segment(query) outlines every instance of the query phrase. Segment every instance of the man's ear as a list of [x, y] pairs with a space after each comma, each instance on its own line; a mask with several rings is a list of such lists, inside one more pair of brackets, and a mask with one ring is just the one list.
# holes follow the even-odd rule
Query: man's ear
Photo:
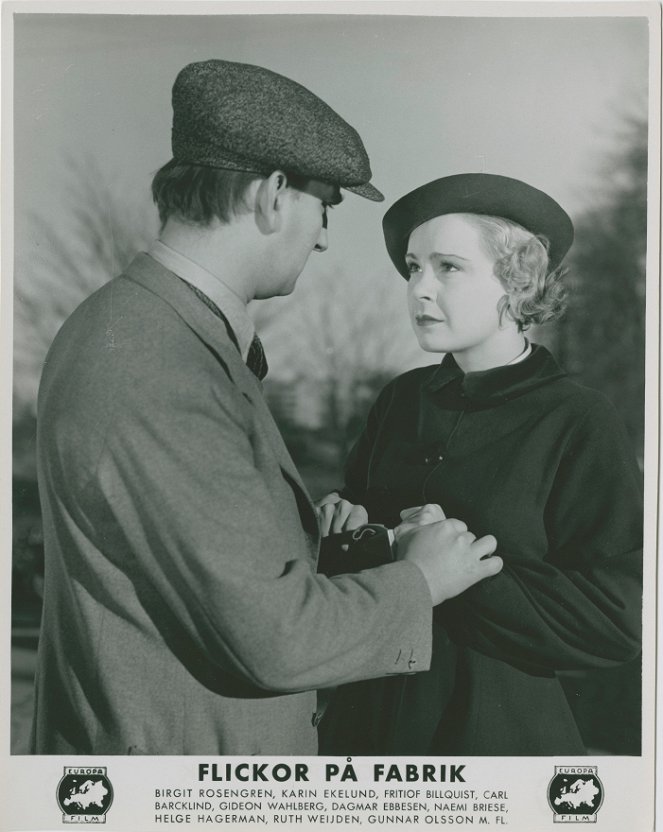
[[266, 234], [275, 232], [281, 229], [283, 207], [288, 184], [287, 177], [283, 171], [276, 170], [268, 177], [260, 182], [255, 199], [256, 221], [260, 230]]

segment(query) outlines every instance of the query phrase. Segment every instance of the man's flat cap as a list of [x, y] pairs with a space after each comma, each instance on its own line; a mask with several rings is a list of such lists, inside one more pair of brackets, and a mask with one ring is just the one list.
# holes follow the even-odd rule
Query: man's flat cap
[[493, 174], [472, 173], [455, 175], [434, 180], [408, 193], [391, 206], [383, 218], [383, 228], [387, 250], [399, 273], [408, 279], [409, 275], [405, 260], [410, 235], [415, 228], [427, 221], [441, 215], [461, 213], [479, 214], [505, 218], [520, 225], [534, 234], [544, 236], [549, 242], [549, 263], [551, 271], [560, 263], [573, 242], [574, 230], [570, 218], [557, 202], [543, 192], [519, 180]]
[[172, 141], [173, 157], [178, 161], [234, 170], [253, 171], [267, 175], [277, 169], [340, 186], [374, 201], [381, 201], [384, 197], [369, 181], [372, 175], [368, 156], [358, 133], [322, 100], [301, 85], [281, 75], [259, 66], [213, 59], [187, 65], [178, 74], [172, 92], [173, 118]]

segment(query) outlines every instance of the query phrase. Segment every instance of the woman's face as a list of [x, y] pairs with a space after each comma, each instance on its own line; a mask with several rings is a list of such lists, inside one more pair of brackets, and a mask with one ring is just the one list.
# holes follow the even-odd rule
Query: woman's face
[[428, 352], [452, 352], [465, 371], [487, 368], [510, 360], [518, 353], [514, 351], [523, 340], [514, 322], [505, 319], [501, 326], [498, 304], [506, 292], [494, 272], [494, 261], [481, 244], [481, 232], [462, 215], [452, 214], [434, 218], [417, 227], [410, 236], [406, 258], [410, 275], [408, 286], [408, 303], [411, 322], [421, 347]]

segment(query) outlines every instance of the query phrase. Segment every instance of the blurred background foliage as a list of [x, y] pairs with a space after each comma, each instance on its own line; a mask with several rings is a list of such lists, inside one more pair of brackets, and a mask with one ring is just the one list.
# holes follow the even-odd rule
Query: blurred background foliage
[[644, 441], [645, 341], [647, 229], [647, 125], [643, 119], [632, 116], [623, 120], [614, 151], [598, 165], [595, 190], [589, 195], [592, 207], [576, 220], [576, 240], [571, 251], [569, 283], [570, 304], [567, 313], [558, 326], [556, 334], [556, 353], [566, 370], [579, 382], [602, 391], [615, 403], [632, 441], [634, 450], [642, 468]]
[[[264, 391], [292, 454], [313, 496], [319, 496], [342, 482], [343, 463], [378, 391], [393, 375], [423, 359], [413, 337], [404, 336], [404, 286], [378, 274], [376, 282], [356, 280], [349, 270], [325, 274], [323, 280], [301, 282], [291, 300], [259, 303], [254, 312], [272, 366]], [[13, 532], [13, 619], [18, 644], [21, 631], [37, 625], [41, 608], [42, 538], [35, 461], [36, 395], [41, 368], [49, 345], [62, 322], [82, 299], [124, 268], [136, 252], [147, 247], [157, 230], [154, 212], [146, 201], [129, 202], [134, 195], [117, 194], [91, 160], [69, 159], [71, 192], [62, 196], [74, 212], [71, 229], [51, 228], [37, 215], [31, 217], [34, 245], [28, 256], [17, 259], [15, 277]], [[587, 201], [592, 207], [575, 218], [576, 238], [569, 260], [570, 305], [562, 322], [531, 334], [533, 339], [549, 345], [569, 374], [579, 382], [603, 391], [614, 403], [626, 427], [641, 467], [644, 456], [644, 391], [647, 174], [647, 126], [644, 118], [625, 117], [610, 156], [597, 162], [595, 191]], [[611, 753], [640, 753], [640, 664], [635, 662], [613, 670], [564, 677], [565, 688], [589, 746]]]

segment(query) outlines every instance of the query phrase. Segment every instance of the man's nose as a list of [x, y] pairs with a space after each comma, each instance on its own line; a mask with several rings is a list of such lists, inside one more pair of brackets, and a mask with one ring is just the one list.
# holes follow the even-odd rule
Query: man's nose
[[328, 235], [326, 227], [322, 227], [320, 233], [318, 240], [315, 246], [314, 245], [314, 250], [318, 252], [323, 252], [327, 250], [328, 246]]

